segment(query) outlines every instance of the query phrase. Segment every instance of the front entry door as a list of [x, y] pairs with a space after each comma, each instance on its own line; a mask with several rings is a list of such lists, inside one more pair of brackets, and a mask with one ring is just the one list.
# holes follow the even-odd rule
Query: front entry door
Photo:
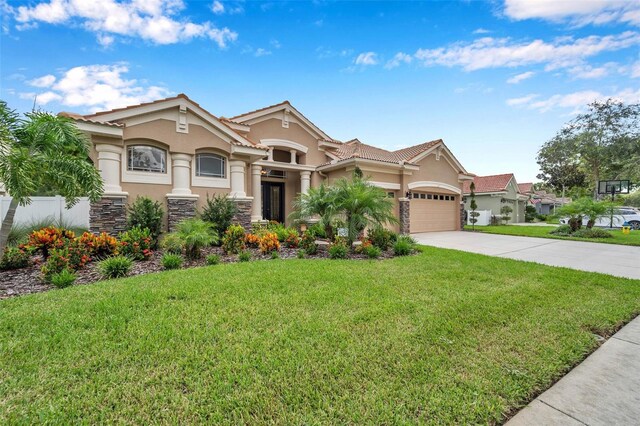
[[275, 221], [282, 223], [284, 223], [284, 183], [280, 182], [262, 182], [262, 214], [264, 220]]

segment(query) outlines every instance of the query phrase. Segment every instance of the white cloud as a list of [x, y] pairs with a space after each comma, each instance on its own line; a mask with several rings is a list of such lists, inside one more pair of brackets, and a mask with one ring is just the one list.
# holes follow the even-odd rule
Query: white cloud
[[583, 26], [589, 24], [597, 25], [614, 22], [627, 23], [633, 25], [640, 25], [640, 3], [636, 0], [533, 0], [505, 0], [504, 9], [504, 14], [513, 20], [538, 19], [548, 20], [554, 22], [567, 22], [575, 26]]
[[355, 65], [360, 65], [364, 66], [375, 65], [378, 63], [377, 54], [374, 52], [363, 52], [358, 55], [354, 61]]
[[50, 82], [49, 90], [43, 93], [20, 93], [21, 98], [31, 99], [37, 95], [37, 103], [41, 105], [56, 101], [65, 106], [87, 109], [93, 112], [101, 110], [112, 109], [154, 100], [168, 96], [169, 92], [166, 88], [158, 86], [146, 86], [133, 79], [126, 79], [125, 74], [129, 72], [127, 64], [117, 64], [115, 65], [94, 65], [74, 67], [64, 72], [57, 80], [51, 80], [52, 75], [43, 76], [30, 82]]
[[616, 35], [592, 36], [576, 39], [565, 37], [548, 42], [541, 40], [537, 40], [522, 42], [515, 42], [509, 38], [496, 38], [486, 37], [478, 39], [470, 43], [455, 43], [448, 46], [434, 49], [419, 49], [414, 56], [426, 66], [435, 65], [452, 66], [459, 66], [468, 71], [490, 68], [503, 67], [515, 67], [536, 64], [546, 64], [546, 70], [578, 65], [586, 58], [605, 52], [613, 51], [640, 45], [640, 33], [629, 31]]
[[413, 58], [411, 55], [403, 53], [404, 52], [399, 52], [389, 61], [385, 64], [385, 68], [390, 69], [397, 67], [404, 63], [408, 64], [412, 62]]
[[596, 100], [603, 100], [611, 98], [628, 103], [635, 103], [640, 101], [640, 89], [635, 89], [627, 88], [616, 93], [610, 94], [604, 94], [600, 92], [592, 90], [581, 91], [565, 94], [557, 94], [542, 100], [536, 100], [539, 95], [530, 95], [520, 98], [509, 99], [506, 101], [507, 105], [512, 106], [524, 107], [541, 112], [546, 112], [551, 110], [565, 108], [570, 108], [572, 114], [578, 113], [584, 110], [587, 105]]
[[491, 33], [491, 31], [487, 29], [483, 28], [478, 28], [471, 33], [476, 34], [486, 34]]
[[633, 78], [640, 78], [640, 60], [636, 62], [631, 66], [630, 75]]
[[282, 48], [281, 47], [281, 43], [278, 40], [274, 39], [273, 38], [270, 42], [270, 44], [273, 48], [278, 49]]
[[270, 55], [272, 54], [272, 52], [263, 48], [259, 48], [254, 52], [254, 56], [258, 57]]
[[53, 75], [49, 74], [32, 80], [28, 82], [28, 84], [34, 87], [43, 88], [49, 87], [56, 81], [56, 77]]
[[223, 14], [225, 10], [223, 3], [217, 0], [215, 0], [212, 5], [211, 8], [212, 12], [215, 14]]
[[325, 59], [337, 57], [344, 57], [349, 56], [353, 54], [353, 50], [349, 49], [335, 50], [326, 48], [320, 45], [316, 50], [316, 52], [318, 59]]
[[520, 74], [518, 74], [508, 79], [507, 82], [509, 84], [516, 84], [520, 83], [520, 82], [530, 78], [536, 74], [532, 71], [528, 71]]
[[530, 94], [525, 96], [517, 98], [513, 98], [509, 99], [506, 101], [507, 105], [512, 106], [517, 106], [527, 104], [529, 104], [531, 101], [539, 96], [538, 94]]
[[595, 67], [587, 64], [578, 65], [567, 70], [569, 74], [578, 79], [594, 79], [601, 78], [613, 73], [617, 72], [621, 73], [625, 71], [623, 67], [621, 67], [616, 63], [610, 62], [603, 65]]
[[130, 0], [126, 1], [106, 0], [52, 0], [33, 6], [21, 6], [12, 9], [19, 30], [24, 30], [35, 27], [38, 23], [74, 25], [81, 24], [86, 30], [96, 33], [99, 43], [106, 47], [115, 41], [114, 36], [135, 37], [158, 44], [170, 44], [189, 41], [195, 38], [206, 38], [215, 42], [219, 47], [224, 48], [228, 43], [237, 40], [237, 33], [227, 28], [217, 28], [211, 22], [195, 23], [179, 16], [179, 12], [185, 8], [183, 0]]

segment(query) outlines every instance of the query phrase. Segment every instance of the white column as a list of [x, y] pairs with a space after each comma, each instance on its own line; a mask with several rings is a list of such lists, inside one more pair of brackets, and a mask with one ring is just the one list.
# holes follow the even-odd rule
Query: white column
[[290, 163], [293, 164], [297, 164], [296, 159], [296, 155], [297, 151], [295, 149], [291, 149], [290, 151], [291, 155]]
[[190, 171], [192, 156], [188, 154], [178, 153], [172, 153], [171, 156], [172, 161], [173, 189], [170, 195], [188, 196], [192, 195], [190, 187], [190, 180], [191, 176]]
[[251, 165], [252, 185], [252, 193], [253, 199], [251, 221], [262, 221], [262, 202], [261, 179], [262, 167], [258, 165]]
[[127, 195], [122, 192], [122, 190], [120, 183], [121, 160], [123, 148], [119, 146], [107, 144], [97, 144], [95, 147], [98, 154], [98, 167], [101, 176], [104, 182], [104, 195]]
[[244, 161], [236, 160], [230, 160], [231, 184], [231, 188], [230, 197], [235, 198], [246, 198], [245, 183], [245, 174], [246, 164]]
[[270, 147], [268, 152], [268, 156], [267, 161], [273, 161], [273, 150], [275, 150], [271, 147]]
[[309, 171], [300, 171], [301, 187], [301, 191], [299, 191], [303, 194], [307, 192], [310, 187], [311, 176], [311, 172]]

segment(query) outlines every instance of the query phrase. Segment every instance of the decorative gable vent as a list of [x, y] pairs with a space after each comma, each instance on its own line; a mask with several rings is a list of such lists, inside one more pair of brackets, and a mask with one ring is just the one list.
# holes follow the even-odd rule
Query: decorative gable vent
[[283, 116], [282, 125], [283, 128], [289, 128], [289, 119], [290, 111], [289, 109], [285, 109], [283, 112]]
[[184, 105], [180, 105], [179, 108], [178, 120], [176, 124], [176, 131], [180, 133], [188, 133], [187, 112], [187, 107]]

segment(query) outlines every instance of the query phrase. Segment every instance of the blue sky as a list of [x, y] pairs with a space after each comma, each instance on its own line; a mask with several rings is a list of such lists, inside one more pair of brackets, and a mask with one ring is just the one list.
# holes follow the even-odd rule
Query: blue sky
[[20, 111], [29, 111], [37, 94], [37, 105], [46, 110], [85, 113], [153, 100], [183, 92], [217, 116], [231, 116], [288, 99], [310, 119], [335, 139], [346, 140], [356, 137], [367, 143], [392, 150], [441, 137], [468, 170], [481, 175], [514, 172], [519, 183], [536, 179], [536, 150], [590, 101], [614, 96], [627, 102], [640, 102], [640, 0], [593, 0], [585, 1], [527, 0], [403, 2], [241, 2], [161, 0], [94, 0], [0, 1], [2, 20], [0, 79], [1, 98]]

